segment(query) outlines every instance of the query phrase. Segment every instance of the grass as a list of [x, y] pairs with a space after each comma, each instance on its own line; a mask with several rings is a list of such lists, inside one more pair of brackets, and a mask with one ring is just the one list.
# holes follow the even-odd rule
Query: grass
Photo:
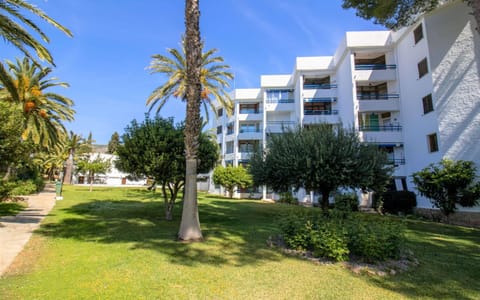
[[14, 216], [26, 208], [27, 204], [24, 202], [0, 202], [0, 217], [5, 216]]
[[393, 276], [382, 277], [367, 275], [356, 275], [339, 264], [318, 265], [293, 257], [286, 256], [266, 245], [266, 238], [277, 230], [274, 221], [277, 214], [286, 209], [286, 205], [270, 204], [247, 200], [232, 200], [203, 195], [199, 199], [202, 228], [205, 238], [203, 243], [180, 243], [175, 241], [180, 215], [180, 204], [175, 209], [175, 222], [163, 221], [163, 207], [160, 199], [143, 190], [98, 188], [90, 194], [85, 188], [67, 187], [64, 194], [65, 200], [57, 202], [54, 209], [0, 282], [0, 299], [183, 299], [187, 298], [244, 299], [461, 299], [479, 299], [480, 293], [480, 230], [406, 219], [408, 247], [413, 250], [420, 263], [415, 269]]

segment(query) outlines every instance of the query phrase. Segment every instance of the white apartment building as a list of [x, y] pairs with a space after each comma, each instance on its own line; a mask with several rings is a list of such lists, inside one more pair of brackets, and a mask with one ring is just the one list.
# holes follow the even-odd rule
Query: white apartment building
[[[416, 190], [410, 174], [444, 158], [471, 160], [480, 168], [480, 110], [480, 40], [476, 22], [469, 14], [469, 8], [461, 1], [454, 1], [420, 18], [416, 24], [398, 31], [347, 32], [333, 56], [307, 57], [297, 57], [292, 74], [283, 75], [261, 75], [260, 87], [251, 89], [235, 89], [234, 94], [234, 115], [229, 117], [219, 108], [219, 118], [217, 122], [217, 140], [221, 150], [223, 164], [237, 165], [248, 162], [250, 156], [256, 146], [265, 146], [269, 135], [281, 133], [283, 128], [322, 122], [337, 123], [355, 127], [364, 142], [374, 143], [386, 150], [395, 169], [393, 176], [396, 190]], [[431, 202], [417, 195], [418, 207], [431, 208]], [[315, 196], [299, 191], [296, 196], [302, 201], [314, 200]], [[274, 197], [269, 191], [259, 189], [253, 195], [265, 198]], [[464, 210], [480, 211], [479, 207]], [[238, 194], [243, 197], [253, 194]]]

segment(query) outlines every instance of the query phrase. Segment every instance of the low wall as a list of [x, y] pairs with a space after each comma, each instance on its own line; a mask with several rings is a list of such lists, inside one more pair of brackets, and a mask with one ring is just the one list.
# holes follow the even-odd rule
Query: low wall
[[466, 226], [473, 227], [480, 227], [480, 212], [456, 212], [452, 214], [447, 218], [437, 209], [415, 208], [414, 213], [417, 215], [436, 221], [441, 221], [442, 223], [446, 223], [456, 225]]

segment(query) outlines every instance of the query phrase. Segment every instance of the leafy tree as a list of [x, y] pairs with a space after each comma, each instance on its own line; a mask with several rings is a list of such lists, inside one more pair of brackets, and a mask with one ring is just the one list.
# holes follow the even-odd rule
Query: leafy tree
[[[46, 89], [57, 87], [68, 87], [68, 84], [63, 82], [56, 82], [54, 78], [47, 78], [53, 69], [47, 68], [43, 68], [30, 62], [26, 57], [22, 60], [17, 59], [15, 63], [7, 60], [10, 72], [5, 74], [5, 78], [1, 79], [0, 92], [0, 101], [21, 104], [23, 107], [23, 118], [21, 118], [24, 128], [22, 135], [23, 141], [28, 139], [37, 144], [46, 148], [51, 147], [61, 141], [66, 132], [63, 122], [74, 120], [73, 100], [59, 94], [48, 91]], [[14, 88], [14, 92], [6, 88], [7, 80]]]
[[213, 176], [213, 180], [215, 184], [222, 185], [228, 192], [230, 198], [233, 198], [233, 195], [235, 187], [245, 188], [252, 185], [253, 181], [251, 176], [245, 168], [244, 169], [241, 165], [237, 167], [231, 166], [224, 167], [222, 166], [217, 166], [214, 171]]
[[118, 133], [119, 132], [114, 132], [112, 135], [107, 147], [107, 153], [112, 154], [116, 153], [118, 147], [120, 143], [120, 137]]
[[[377, 24], [383, 25], [391, 29], [395, 29], [413, 24], [417, 20], [418, 16], [431, 11], [444, 2], [439, 0], [400, 0], [396, 1], [384, 0], [343, 0], [342, 7], [346, 9], [351, 8], [355, 9], [358, 16], [368, 20], [372, 19]], [[471, 9], [477, 23], [477, 31], [479, 30], [480, 22], [480, 2], [477, 0], [463, 0]], [[451, 2], [452, 0], [446, 0]]]
[[256, 185], [266, 184], [278, 192], [284, 192], [293, 187], [321, 193], [322, 197], [321, 205], [323, 210], [328, 210], [329, 199], [330, 193], [341, 187], [358, 188], [380, 190], [388, 181], [391, 169], [387, 165], [387, 155], [373, 145], [362, 143], [354, 130], [346, 129], [341, 126], [332, 127], [328, 124], [320, 124], [285, 132], [280, 135], [272, 135], [267, 145], [267, 150], [265, 154], [255, 154], [250, 161], [250, 171]]
[[30, 153], [31, 145], [28, 143], [21, 140], [20, 137], [23, 131], [23, 127], [21, 122], [18, 121], [23, 119], [22, 108], [17, 104], [12, 105], [8, 103], [0, 101], [0, 174], [3, 174], [3, 179], [8, 180], [12, 171], [12, 168], [23, 158]]
[[[117, 151], [118, 159], [116, 163], [117, 168], [138, 177], [152, 177], [157, 183], [161, 185], [164, 198], [165, 208], [165, 216], [167, 220], [171, 220], [173, 208], [179, 191], [184, 187], [185, 179], [185, 159], [184, 155], [185, 147], [183, 140], [183, 134], [184, 128], [183, 124], [174, 125], [173, 119], [165, 119], [158, 117], [151, 119], [147, 116], [144, 122], [139, 124], [135, 119], [125, 130], [125, 134], [122, 136], [123, 144], [119, 145]], [[218, 151], [216, 143], [212, 142], [205, 134], [201, 134], [199, 140], [199, 165], [198, 172], [203, 173], [208, 172], [214, 165], [218, 158]]]
[[480, 182], [475, 182], [476, 178], [476, 167], [472, 161], [462, 161], [464, 160], [455, 161], [444, 159], [439, 164], [432, 164], [418, 172], [412, 174], [413, 180], [420, 194], [430, 199], [433, 205], [441, 210], [446, 217], [457, 209], [456, 205], [459, 204], [465, 207], [475, 206], [480, 198]]
[[98, 155], [92, 159], [88, 154], [78, 161], [77, 166], [77, 170], [79, 173], [88, 174], [88, 180], [90, 183], [90, 191], [94, 190], [93, 189], [93, 185], [95, 174], [104, 174], [110, 170], [111, 165], [111, 161], [107, 159], [103, 159]]

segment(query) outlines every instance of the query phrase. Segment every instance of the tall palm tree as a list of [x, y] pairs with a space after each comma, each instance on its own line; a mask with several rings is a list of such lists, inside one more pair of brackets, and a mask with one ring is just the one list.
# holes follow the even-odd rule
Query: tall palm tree
[[202, 233], [200, 227], [198, 211], [196, 178], [197, 176], [197, 156], [201, 123], [200, 112], [200, 108], [202, 85], [201, 77], [202, 63], [202, 53], [199, 24], [200, 13], [199, 6], [199, 0], [186, 0], [185, 11], [186, 37], [185, 38], [186, 73], [185, 82], [185, 98], [187, 102], [186, 115], [186, 121], [184, 133], [185, 147], [186, 169], [182, 217], [178, 237], [181, 240], [194, 241], [203, 239]]
[[[152, 73], [159, 73], [167, 75], [168, 79], [165, 83], [154, 90], [147, 100], [146, 104], [150, 106], [150, 111], [157, 106], [157, 114], [171, 97], [179, 98], [183, 101], [186, 101], [187, 75], [187, 70], [185, 42], [183, 39], [181, 50], [169, 48], [167, 51], [171, 57], [158, 54], [151, 56], [153, 58], [149, 67]], [[233, 106], [232, 101], [227, 90], [230, 86], [229, 81], [233, 79], [233, 74], [229, 71], [230, 67], [222, 62], [225, 60], [220, 56], [216, 56], [218, 49], [211, 49], [201, 54], [200, 79], [202, 89], [200, 97], [205, 109], [208, 119], [208, 112], [207, 105], [216, 113], [215, 105], [213, 100], [218, 104], [226, 109], [227, 113], [231, 113]]]
[[63, 184], [71, 184], [72, 180], [74, 160], [77, 151], [84, 147], [85, 141], [81, 135], [76, 134], [71, 130], [69, 136], [66, 142], [65, 150], [67, 156], [66, 159], [65, 172], [63, 178]]
[[17, 59], [15, 63], [7, 60], [9, 71], [6, 75], [7, 81], [11, 83], [14, 88], [14, 93], [5, 87], [5, 80], [0, 85], [0, 101], [6, 101], [16, 103], [23, 105], [24, 125], [24, 130], [22, 136], [24, 140], [30, 139], [34, 143], [43, 147], [50, 147], [61, 141], [66, 132], [63, 121], [72, 121], [74, 117], [73, 100], [58, 94], [46, 90], [52, 87], [68, 87], [68, 84], [63, 82], [57, 82], [55, 78], [45, 78], [53, 71], [49, 68], [43, 68], [31, 62], [27, 57], [22, 60]]

